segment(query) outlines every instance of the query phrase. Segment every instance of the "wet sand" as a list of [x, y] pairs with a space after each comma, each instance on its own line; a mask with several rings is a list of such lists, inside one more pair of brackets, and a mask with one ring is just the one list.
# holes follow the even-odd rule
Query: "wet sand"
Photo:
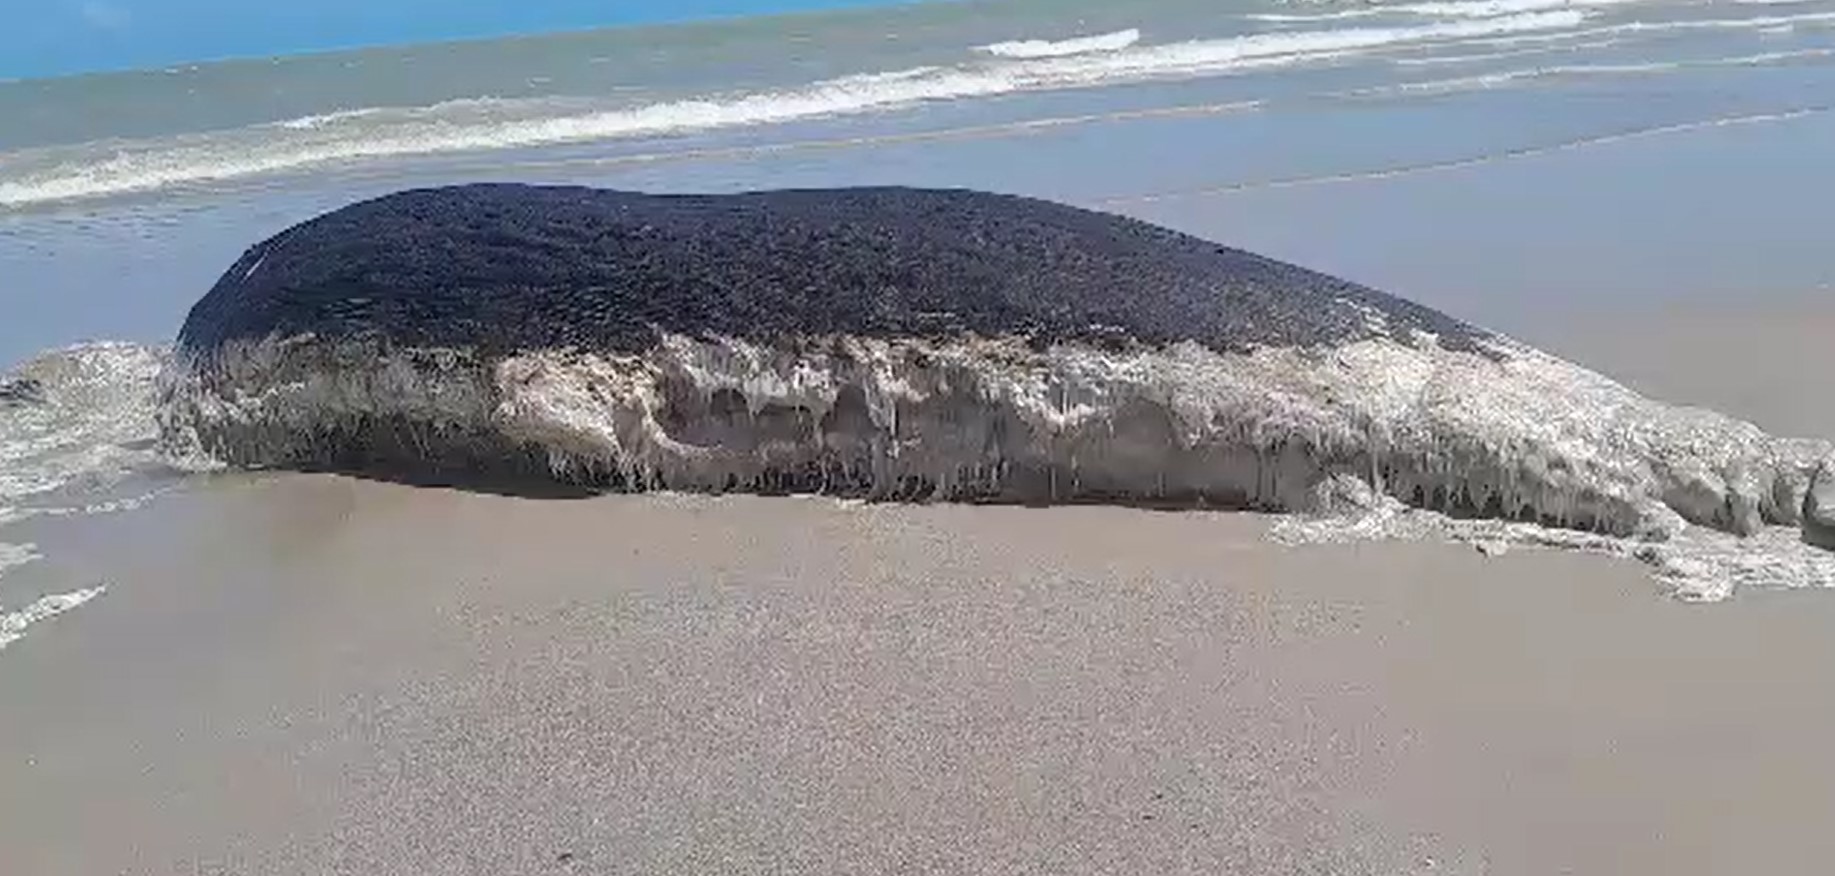
[[[1447, 545], [1383, 544], [1282, 548], [1263, 541], [1263, 517], [1091, 508], [878, 507], [825, 500], [659, 496], [550, 501], [430, 490], [324, 476], [217, 477], [142, 511], [94, 518], [41, 539], [50, 561], [18, 571], [43, 593], [108, 580], [107, 595], [32, 632], [0, 658], [0, 869], [7, 873], [468, 873], [840, 872], [1705, 874], [1818, 872], [1834, 854], [1835, 602], [1828, 593], [1750, 593], [1707, 607], [1667, 601], [1638, 565], [1589, 556], [1522, 549], [1494, 559]], [[1712, 404], [1784, 432], [1833, 433], [1813, 343], [1832, 312], [1812, 296], [1799, 308], [1604, 314], [1578, 320], [1551, 347], [1673, 400]]]

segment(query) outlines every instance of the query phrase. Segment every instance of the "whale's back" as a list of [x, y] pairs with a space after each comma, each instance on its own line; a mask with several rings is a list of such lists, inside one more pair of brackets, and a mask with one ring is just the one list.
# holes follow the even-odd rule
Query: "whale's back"
[[416, 190], [358, 203], [301, 224], [251, 248], [192, 310], [180, 334], [181, 347], [205, 351], [237, 338], [375, 334], [406, 346], [462, 347], [499, 352], [569, 346], [632, 352], [650, 347], [660, 331], [756, 339], [822, 335], [898, 336], [1025, 335], [1037, 342], [1122, 340], [1152, 344], [1192, 339], [1219, 350], [1341, 343], [1387, 333], [1430, 332], [1449, 349], [1463, 349], [1484, 333], [1442, 314], [1353, 283], [1127, 218], [1032, 199], [973, 191], [894, 188], [771, 191], [726, 195], [656, 195], [585, 188], [491, 184]]

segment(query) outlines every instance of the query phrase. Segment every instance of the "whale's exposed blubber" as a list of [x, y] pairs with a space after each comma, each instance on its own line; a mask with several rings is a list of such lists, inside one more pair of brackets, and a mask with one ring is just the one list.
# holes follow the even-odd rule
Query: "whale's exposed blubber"
[[166, 437], [237, 465], [357, 470], [401, 476], [499, 475], [617, 489], [812, 491], [877, 497], [1034, 501], [1096, 500], [1305, 511], [1399, 503], [1458, 516], [1517, 520], [1651, 540], [1669, 539], [1693, 524], [1740, 535], [1802, 522], [1812, 474], [1828, 443], [1777, 439], [1742, 421], [1650, 401], [1606, 378], [1448, 316], [1362, 286], [1132, 220], [1041, 201], [979, 192], [888, 188], [660, 196], [577, 188], [488, 185], [411, 191], [348, 207], [299, 225], [253, 247], [193, 309], [182, 329], [164, 401]]

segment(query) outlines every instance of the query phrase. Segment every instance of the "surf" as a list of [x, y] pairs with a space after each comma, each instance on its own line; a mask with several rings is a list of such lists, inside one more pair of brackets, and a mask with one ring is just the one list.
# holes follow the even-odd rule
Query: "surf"
[[978, 51], [997, 56], [1012, 58], [1033, 58], [1058, 57], [1099, 52], [1111, 52], [1125, 49], [1139, 42], [1141, 34], [1138, 29], [1131, 28], [1104, 34], [1070, 38], [1056, 41], [1046, 40], [1019, 40], [998, 42], [978, 47]]
[[1142, 44], [1133, 30], [1045, 46], [1034, 55], [1002, 56], [943, 65], [848, 75], [792, 87], [621, 106], [585, 107], [580, 100], [466, 98], [424, 107], [376, 107], [340, 110], [265, 125], [156, 139], [20, 150], [0, 157], [0, 211], [232, 181], [364, 161], [533, 148], [723, 130], [902, 109], [924, 104], [1342, 60], [1349, 55], [1491, 35], [1562, 30], [1582, 23], [1585, 12], [1558, 9], [1517, 16], [1382, 27], [1260, 33], [1225, 38]]

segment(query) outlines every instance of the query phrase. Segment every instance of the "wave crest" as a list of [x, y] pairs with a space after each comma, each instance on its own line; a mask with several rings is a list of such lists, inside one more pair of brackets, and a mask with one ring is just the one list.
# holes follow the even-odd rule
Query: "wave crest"
[[1065, 39], [1056, 41], [1042, 40], [1020, 40], [999, 42], [977, 47], [977, 51], [1002, 57], [1026, 59], [1033, 58], [1059, 57], [1091, 53], [1120, 51], [1137, 43], [1142, 36], [1138, 29], [1131, 28], [1109, 33]]
[[1584, 12], [1562, 9], [1517, 16], [1403, 26], [1272, 33], [1154, 45], [1131, 44], [1116, 50], [990, 61], [841, 77], [795, 88], [609, 108], [568, 101], [461, 100], [424, 108], [352, 110], [252, 128], [141, 142], [114, 142], [10, 153], [0, 176], [0, 208], [13, 208], [245, 178], [347, 161], [521, 148], [713, 130], [887, 110], [931, 102], [1316, 62], [1354, 53], [1441, 40], [1566, 28], [1583, 21]]

